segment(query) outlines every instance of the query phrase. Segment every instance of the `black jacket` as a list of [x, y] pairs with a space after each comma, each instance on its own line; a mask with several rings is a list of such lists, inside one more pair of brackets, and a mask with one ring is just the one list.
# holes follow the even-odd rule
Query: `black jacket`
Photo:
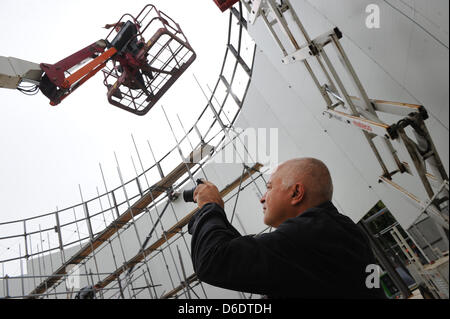
[[209, 284], [227, 289], [264, 295], [274, 298], [377, 298], [385, 296], [379, 289], [368, 289], [365, 284], [367, 276], [366, 267], [370, 264], [375, 264], [375, 260], [366, 236], [351, 219], [339, 213], [330, 201], [308, 210], [301, 215], [286, 221], [273, 232], [254, 236], [243, 236], [228, 222], [225, 212], [219, 205], [212, 203], [206, 205], [196, 213], [189, 224], [189, 232], [192, 236], [192, 255], [193, 265], [199, 279]]

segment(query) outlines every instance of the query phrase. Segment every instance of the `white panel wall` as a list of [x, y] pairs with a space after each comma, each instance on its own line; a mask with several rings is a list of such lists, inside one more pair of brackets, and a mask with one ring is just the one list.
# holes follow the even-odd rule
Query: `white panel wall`
[[[342, 32], [381, 68], [409, 93], [414, 100], [424, 105], [436, 119], [448, 130], [449, 124], [448, 66], [448, 46], [449, 24], [448, 19], [449, 1], [445, 0], [424, 1], [418, 0], [403, 1], [395, 0], [384, 1], [380, 0], [341, 0], [338, 5], [330, 5], [331, 0], [311, 0], [305, 1], [293, 0], [293, 4], [301, 13], [306, 6], [313, 7], [329, 23], [339, 26]], [[366, 16], [365, 9], [371, 3], [379, 5], [381, 10], [380, 29], [367, 29], [364, 24]]]
[[[326, 105], [302, 63], [287, 65], [281, 63], [282, 55], [260, 18], [249, 30], [259, 47], [256, 60], [254, 78], [239, 124], [257, 127], [278, 127], [282, 130], [280, 141], [280, 161], [296, 156], [314, 156], [323, 160], [330, 168], [335, 184], [335, 203], [356, 222], [380, 199], [384, 201], [403, 227], [408, 228], [418, 215], [418, 210], [384, 185], [377, 183], [381, 170], [362, 133], [330, 121], [321, 115]], [[448, 171], [448, 49], [431, 35], [423, 30], [418, 24], [382, 1], [312, 1], [296, 0], [291, 2], [312, 38], [337, 26], [344, 32], [342, 43], [370, 97], [395, 101], [423, 104], [432, 115], [427, 124]], [[382, 28], [375, 31], [367, 29], [365, 25], [366, 14], [365, 9], [368, 3], [380, 3]], [[396, 178], [396, 182], [407, 187], [414, 194], [425, 197], [424, 191], [415, 178], [403, 175]], [[336, 66], [338, 59], [328, 51]], [[316, 62], [312, 61], [313, 69], [318, 70]], [[342, 72], [346, 84], [350, 83]], [[406, 158], [405, 154], [400, 153], [401, 159]], [[300, 34], [296, 31], [297, 38], [301, 40]]]

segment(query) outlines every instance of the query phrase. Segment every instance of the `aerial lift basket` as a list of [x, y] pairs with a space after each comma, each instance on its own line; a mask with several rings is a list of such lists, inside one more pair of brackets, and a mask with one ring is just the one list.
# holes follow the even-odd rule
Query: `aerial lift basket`
[[116, 48], [118, 52], [112, 59], [107, 62], [106, 67], [102, 70], [104, 75], [104, 84], [107, 88], [108, 99], [111, 104], [120, 108], [138, 115], [145, 115], [158, 101], [196, 59], [196, 54], [189, 43], [179, 25], [164, 13], [152, 5], [146, 5], [136, 18], [129, 14], [124, 14], [120, 20], [114, 24], [106, 40], [109, 46]]

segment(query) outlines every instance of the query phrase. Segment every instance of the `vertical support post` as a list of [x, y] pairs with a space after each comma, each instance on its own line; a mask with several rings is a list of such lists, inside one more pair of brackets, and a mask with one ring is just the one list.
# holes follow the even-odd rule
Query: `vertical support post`
[[94, 235], [93, 237], [93, 233], [92, 226], [88, 209], [87, 203], [85, 202], [84, 201], [81, 188], [81, 186], [79, 183], [79, 189], [80, 195], [82, 202], [83, 208], [87, 226], [90, 239], [92, 242]]
[[5, 297], [8, 298], [10, 298], [11, 297], [9, 291], [9, 276], [7, 275], [4, 276], [5, 283], [6, 293]]
[[62, 263], [63, 265], [65, 262], [65, 258], [63, 242], [60, 223], [58, 212], [59, 214], [59, 210], [57, 206], [56, 210], [57, 209], [55, 213], [56, 224], [58, 236], [60, 250], [60, 254]]
[[[24, 282], [24, 278], [23, 263], [22, 258], [19, 259], [20, 264], [21, 278], [21, 288], [22, 296], [25, 296]], [[21, 257], [21, 246], [19, 242], [19, 254]]]
[[28, 251], [27, 234], [26, 221], [25, 219], [23, 222], [24, 233], [25, 245], [25, 256], [28, 261], [29, 256]]

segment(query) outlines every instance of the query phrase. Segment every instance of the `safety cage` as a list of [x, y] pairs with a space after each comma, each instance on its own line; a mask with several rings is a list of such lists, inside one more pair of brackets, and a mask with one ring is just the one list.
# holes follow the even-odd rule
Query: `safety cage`
[[196, 54], [178, 24], [164, 13], [152, 5], [146, 5], [136, 18], [129, 14], [124, 14], [114, 26], [106, 39], [108, 46], [115, 47], [118, 51], [117, 56], [108, 62], [103, 70], [104, 78], [104, 84], [108, 90], [107, 94], [109, 103], [120, 108], [138, 115], [145, 115], [158, 101], [196, 59]]

